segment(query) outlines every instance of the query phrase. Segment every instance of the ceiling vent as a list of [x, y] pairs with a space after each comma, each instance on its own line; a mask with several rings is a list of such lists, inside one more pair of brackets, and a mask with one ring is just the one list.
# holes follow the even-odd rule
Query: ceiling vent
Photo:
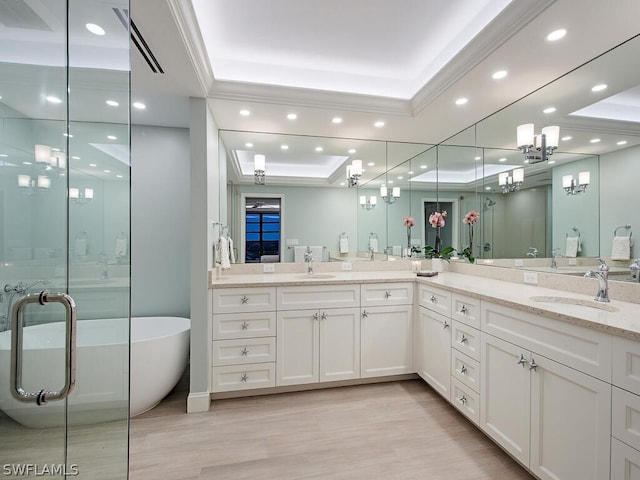
[[45, 22], [28, 4], [23, 1], [9, 0], [0, 0], [0, 24], [4, 25], [5, 27], [44, 31], [51, 31], [51, 29]]
[[157, 73], [164, 74], [164, 71], [139, 30], [138, 29], [133, 20], [130, 20], [128, 10], [125, 9], [113, 8], [115, 14], [123, 25], [130, 33], [131, 39], [138, 51], [146, 62], [153, 73]]

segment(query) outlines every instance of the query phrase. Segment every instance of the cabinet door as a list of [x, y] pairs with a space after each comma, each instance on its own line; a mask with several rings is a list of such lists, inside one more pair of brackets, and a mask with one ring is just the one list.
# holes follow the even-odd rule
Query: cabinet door
[[362, 312], [361, 325], [361, 374], [362, 378], [409, 373], [413, 373], [412, 322], [412, 305], [377, 307], [366, 307]]
[[424, 307], [419, 307], [418, 348], [421, 353], [419, 357], [418, 374], [426, 381], [439, 393], [448, 400], [450, 399], [451, 371], [451, 321], [444, 316], [429, 310]]
[[329, 309], [320, 311], [320, 345], [319, 349], [320, 359], [320, 381], [329, 381], [359, 378], [360, 374], [360, 327], [359, 308], [348, 308], [344, 309]]
[[608, 478], [610, 465], [610, 442], [611, 386], [602, 381], [543, 357], [532, 353], [531, 360], [539, 366], [531, 370], [531, 448], [530, 469], [535, 475], [544, 480], [599, 480]]
[[293, 310], [289, 311], [278, 312], [277, 316], [276, 355], [276, 364], [277, 368], [276, 381], [276, 386], [312, 383], [318, 382], [319, 378], [319, 314], [317, 310]]
[[[529, 352], [517, 346], [487, 334], [481, 333], [480, 425], [484, 432], [492, 438], [525, 466], [529, 466], [530, 426], [530, 377], [528, 361]], [[519, 364], [521, 358], [526, 359]]]
[[612, 437], [611, 452], [611, 480], [640, 480], [640, 452], [623, 443]]

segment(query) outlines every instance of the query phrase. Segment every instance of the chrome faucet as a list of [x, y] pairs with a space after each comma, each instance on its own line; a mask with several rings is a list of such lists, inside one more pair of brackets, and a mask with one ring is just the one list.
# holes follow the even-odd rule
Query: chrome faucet
[[597, 277], [599, 282], [599, 287], [598, 292], [594, 300], [601, 302], [610, 302], [608, 295], [608, 276], [609, 268], [603, 259], [599, 258], [600, 264], [597, 271], [587, 271], [584, 276], [587, 277]]
[[538, 249], [535, 247], [529, 247], [529, 249], [530, 251], [525, 255], [530, 256], [536, 258], [538, 255]]
[[309, 246], [308, 245], [304, 253], [304, 259], [307, 264], [307, 274], [311, 274], [310, 275], [314, 273], [313, 268], [312, 261], [313, 263], [313, 256], [311, 250]]
[[637, 258], [633, 260], [633, 262], [629, 267], [632, 281], [639, 282], [640, 282], [640, 258]]
[[552, 257], [551, 268], [555, 271], [558, 267], [557, 262], [557, 258], [559, 257], [563, 257], [563, 256], [560, 252], [560, 248], [555, 248], [553, 249], [552, 250]]
[[102, 255], [99, 263], [101, 266], [100, 281], [104, 281], [108, 280], [109, 276], [108, 271], [108, 259], [107, 255]]
[[374, 254], [375, 252], [374, 248], [371, 246], [368, 247], [369, 258], [372, 262], [374, 260], [375, 256]]

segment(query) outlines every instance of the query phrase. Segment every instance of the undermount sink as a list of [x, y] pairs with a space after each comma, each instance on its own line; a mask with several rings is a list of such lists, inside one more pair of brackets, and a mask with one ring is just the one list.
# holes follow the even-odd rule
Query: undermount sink
[[529, 299], [536, 302], [559, 303], [589, 307], [612, 312], [616, 312], [620, 310], [616, 307], [607, 303], [568, 297], [550, 296], [533, 296]]
[[335, 275], [329, 274], [302, 274], [304, 275], [300, 275], [296, 278], [305, 279], [328, 279], [335, 278]]

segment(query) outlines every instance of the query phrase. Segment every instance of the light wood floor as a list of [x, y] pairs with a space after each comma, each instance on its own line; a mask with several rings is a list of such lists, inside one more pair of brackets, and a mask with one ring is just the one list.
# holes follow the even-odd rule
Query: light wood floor
[[461, 415], [420, 380], [407, 381], [216, 401], [207, 413], [185, 414], [185, 386], [180, 386], [155, 409], [131, 420], [130, 461], [130, 480], [166, 479], [171, 480], [255, 480], [332, 479], [531, 480], [531, 476]]

